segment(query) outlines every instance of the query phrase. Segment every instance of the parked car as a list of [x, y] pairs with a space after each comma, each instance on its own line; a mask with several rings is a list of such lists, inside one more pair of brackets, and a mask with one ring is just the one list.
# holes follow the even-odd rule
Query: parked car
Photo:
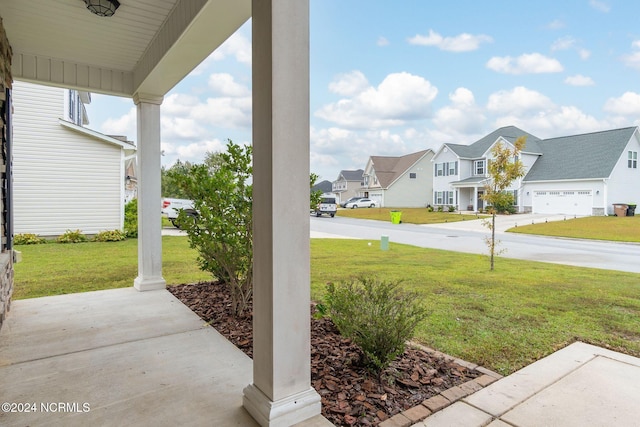
[[334, 218], [337, 208], [336, 199], [331, 197], [326, 197], [321, 199], [321, 202], [317, 206], [315, 212], [316, 216], [319, 217], [323, 214], [327, 214]]
[[180, 210], [184, 210], [189, 216], [194, 218], [194, 219], [198, 217], [198, 213], [194, 208], [192, 200], [171, 198], [163, 198], [162, 200], [161, 211], [162, 215], [168, 218], [173, 225], [178, 228], [177, 222], [176, 221]]
[[345, 204], [345, 208], [352, 208], [350, 209], [357, 208], [365, 207], [370, 208], [377, 207], [379, 206], [378, 202], [368, 198], [361, 198], [361, 199], [351, 202], [349, 202]]
[[340, 206], [343, 208], [345, 208], [347, 203], [349, 203], [354, 202], [363, 198], [364, 197], [352, 197], [347, 200], [341, 203]]

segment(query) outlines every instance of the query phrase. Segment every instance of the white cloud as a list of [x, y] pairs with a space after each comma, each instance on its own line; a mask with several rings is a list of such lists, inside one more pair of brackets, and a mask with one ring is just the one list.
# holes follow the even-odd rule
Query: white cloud
[[409, 43], [414, 45], [429, 46], [435, 46], [444, 51], [459, 52], [463, 52], [477, 50], [482, 43], [488, 43], [494, 41], [491, 37], [483, 34], [475, 35], [463, 33], [453, 37], [444, 37], [438, 33], [430, 30], [427, 36], [418, 34], [408, 39]]
[[551, 50], [554, 51], [563, 50], [567, 50], [574, 47], [576, 43], [576, 41], [573, 37], [569, 36], [565, 36], [558, 39], [553, 42], [551, 46]]
[[595, 0], [590, 0], [589, 5], [594, 9], [600, 12], [607, 13], [611, 10], [611, 7], [606, 3], [601, 1]]
[[382, 36], [380, 36], [377, 41], [377, 45], [381, 47], [386, 46], [388, 46], [390, 43], [388, 39]]
[[246, 65], [251, 65], [252, 55], [251, 41], [241, 31], [237, 31], [231, 36], [191, 72], [191, 75], [199, 75], [209, 68], [212, 62], [221, 61], [229, 57], [235, 58], [239, 62]]
[[508, 56], [504, 57], [493, 57], [487, 62], [486, 67], [496, 72], [508, 74], [526, 74], [531, 73], [535, 74], [542, 73], [553, 73], [563, 71], [563, 67], [557, 59], [550, 58], [538, 53], [533, 53], [529, 54], [524, 54], [516, 58]]
[[390, 74], [382, 81], [378, 87], [368, 87], [350, 98], [343, 98], [336, 102], [324, 106], [315, 113], [316, 116], [344, 127], [353, 128], [371, 128], [402, 125], [411, 120], [423, 119], [430, 115], [430, 105], [437, 95], [437, 88], [424, 78], [404, 72]]
[[245, 97], [251, 95], [251, 91], [248, 87], [235, 82], [234, 77], [227, 73], [214, 73], [209, 76], [208, 84], [209, 88], [213, 90], [216, 93], [223, 96], [238, 97]]
[[516, 115], [528, 113], [535, 111], [552, 109], [555, 105], [548, 97], [536, 91], [530, 90], [522, 86], [519, 86], [509, 91], [505, 90], [496, 92], [490, 95], [488, 100], [487, 107], [488, 111], [498, 114], [505, 114], [507, 113]]
[[570, 76], [565, 79], [564, 82], [569, 85], [574, 86], [591, 86], [595, 84], [595, 83], [592, 78], [578, 74], [579, 75]]
[[527, 116], [519, 115], [510, 115], [498, 117], [495, 122], [495, 127], [514, 125], [523, 129], [541, 138], [545, 138], [552, 137], [590, 132], [600, 130], [607, 127], [607, 124], [598, 120], [592, 116], [586, 114], [576, 107], [572, 106], [563, 106], [552, 110], [540, 111]]
[[129, 140], [135, 140], [134, 136], [137, 134], [137, 116], [136, 107], [132, 107], [126, 114], [116, 118], [109, 118], [104, 121], [100, 128], [102, 133], [109, 135], [126, 135]]
[[369, 83], [364, 74], [361, 71], [355, 70], [350, 72], [337, 75], [329, 85], [329, 90], [332, 92], [342, 96], [354, 96], [369, 87]]
[[589, 58], [591, 56], [591, 52], [589, 50], [585, 49], [581, 48], [583, 49], [578, 49], [578, 53], [581, 59], [585, 60]]
[[547, 28], [552, 30], [556, 30], [564, 28], [566, 26], [564, 22], [556, 19], [557, 20], [551, 21], [548, 25], [547, 23]]
[[640, 114], [640, 93], [632, 92], [624, 92], [622, 96], [615, 98], [609, 98], [605, 103], [603, 108], [606, 112], [618, 115], [627, 116], [637, 118]]
[[635, 49], [639, 49], [639, 50], [627, 55], [623, 55], [622, 58], [623, 63], [631, 68], [640, 69], [640, 40], [636, 40], [632, 42], [632, 48]]
[[434, 115], [433, 122], [440, 131], [460, 137], [464, 134], [474, 133], [482, 130], [482, 126], [486, 119], [480, 108], [476, 105], [474, 95], [469, 89], [461, 87], [456, 89], [454, 93], [450, 94], [449, 97], [451, 104], [438, 110]]
[[244, 128], [248, 129], [251, 125], [251, 106], [252, 102], [251, 97], [243, 97], [237, 98], [226, 97], [222, 98], [208, 98], [205, 103], [201, 103], [191, 109], [190, 116], [201, 123], [226, 128]]

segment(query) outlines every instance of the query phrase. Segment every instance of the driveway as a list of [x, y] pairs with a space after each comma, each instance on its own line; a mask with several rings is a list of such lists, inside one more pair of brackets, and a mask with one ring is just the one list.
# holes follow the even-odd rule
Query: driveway
[[[524, 215], [515, 215], [507, 217], [498, 217], [498, 232], [499, 248], [507, 250], [502, 257], [554, 263], [560, 264], [640, 273], [640, 244], [635, 244], [560, 238], [510, 233], [502, 231], [511, 227], [511, 220], [515, 224], [521, 221], [532, 222], [550, 220], [551, 217]], [[334, 218], [311, 218], [312, 237], [316, 232], [336, 236], [380, 241], [381, 236], [388, 236], [390, 241], [422, 247], [486, 255], [488, 252], [485, 240], [490, 231], [481, 224], [481, 220], [433, 225], [396, 224], [384, 221], [361, 220], [352, 218], [336, 217]], [[565, 218], [555, 216], [559, 221]]]
[[[532, 214], [518, 214], [514, 215], [496, 215], [496, 232], [505, 232], [507, 230], [518, 226], [571, 219], [575, 216], [559, 215]], [[488, 232], [489, 229], [483, 224], [484, 220], [478, 219], [479, 220], [453, 222], [449, 223], [422, 225], [425, 227], [432, 227], [453, 230], [462, 230], [484, 232]]]

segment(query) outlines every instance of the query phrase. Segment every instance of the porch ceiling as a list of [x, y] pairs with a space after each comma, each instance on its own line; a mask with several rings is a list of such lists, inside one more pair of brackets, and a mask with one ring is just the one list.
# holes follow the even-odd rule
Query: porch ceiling
[[89, 12], [83, 0], [0, 0], [0, 16], [13, 50], [12, 74], [14, 79], [128, 97], [136, 93], [164, 95], [244, 23], [251, 15], [251, 0], [120, 0], [120, 7], [112, 17], [100, 17]]

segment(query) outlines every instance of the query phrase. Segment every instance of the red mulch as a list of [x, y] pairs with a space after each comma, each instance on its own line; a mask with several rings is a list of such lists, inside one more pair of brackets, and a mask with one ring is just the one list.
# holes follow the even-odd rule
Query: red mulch
[[[477, 377], [479, 373], [419, 349], [409, 348], [386, 369], [379, 377], [360, 366], [361, 352], [350, 340], [341, 336], [331, 321], [326, 318], [318, 319], [311, 316], [311, 383], [322, 398], [322, 415], [337, 426], [373, 426], [394, 415], [419, 404], [425, 400], [447, 389]], [[230, 302], [223, 287], [213, 282], [173, 286], [168, 290], [250, 357], [252, 357], [252, 331], [251, 308], [248, 315], [236, 320], [230, 313]]]

